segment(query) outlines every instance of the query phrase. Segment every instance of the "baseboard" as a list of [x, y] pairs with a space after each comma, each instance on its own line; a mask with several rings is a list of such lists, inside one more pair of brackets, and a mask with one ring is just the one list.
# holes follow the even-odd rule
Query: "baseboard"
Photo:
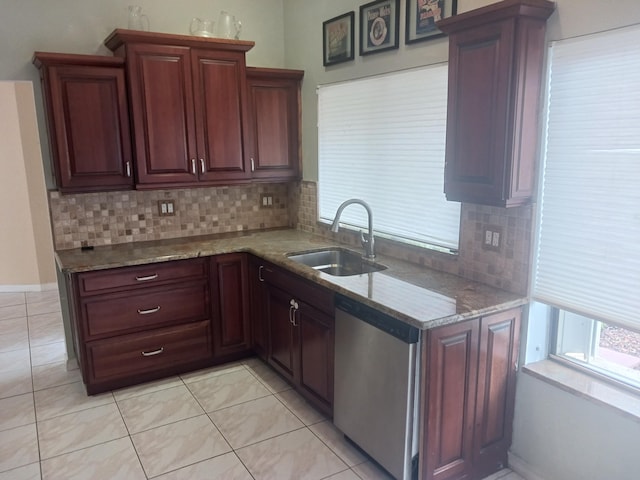
[[508, 453], [508, 465], [510, 469], [519, 475], [527, 480], [546, 480], [536, 473], [530, 464], [525, 461], [510, 451]]
[[35, 292], [41, 292], [55, 290], [58, 288], [57, 283], [52, 283], [45, 284], [23, 285], [0, 285], [0, 293], [12, 293]]

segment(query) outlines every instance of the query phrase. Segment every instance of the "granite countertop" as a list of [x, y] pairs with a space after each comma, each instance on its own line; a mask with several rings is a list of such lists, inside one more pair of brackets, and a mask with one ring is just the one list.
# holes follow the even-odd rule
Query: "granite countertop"
[[277, 229], [232, 233], [104, 246], [85, 251], [78, 249], [56, 251], [56, 262], [63, 273], [77, 273], [104, 269], [239, 252], [248, 252], [341, 294], [359, 301], [421, 329], [428, 329], [514, 308], [527, 303], [526, 297], [452, 275], [385, 256], [379, 256], [375, 261], [386, 266], [386, 270], [366, 274], [344, 277], [332, 276], [295, 262], [287, 258], [288, 253], [310, 251], [340, 245], [317, 236], [291, 229]]

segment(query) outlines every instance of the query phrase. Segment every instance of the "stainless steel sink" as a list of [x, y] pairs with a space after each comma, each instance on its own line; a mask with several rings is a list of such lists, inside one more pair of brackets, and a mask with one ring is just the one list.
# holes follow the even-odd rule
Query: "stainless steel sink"
[[287, 255], [289, 259], [305, 265], [322, 272], [335, 276], [348, 276], [357, 275], [384, 270], [385, 266], [368, 260], [356, 253], [347, 250], [336, 248], [329, 248], [310, 252], [292, 253]]

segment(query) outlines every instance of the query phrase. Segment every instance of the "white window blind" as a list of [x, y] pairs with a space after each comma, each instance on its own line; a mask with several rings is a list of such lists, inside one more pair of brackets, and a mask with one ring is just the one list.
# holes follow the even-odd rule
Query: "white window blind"
[[640, 328], [640, 47], [640, 28], [635, 27], [553, 43], [550, 52], [550, 74], [546, 147], [539, 239], [534, 295], [536, 300], [592, 318]]
[[[349, 198], [361, 198], [371, 205], [374, 216], [374, 230], [379, 234], [456, 249], [458, 245], [460, 217], [460, 204], [446, 201], [443, 191], [447, 90], [447, 65], [438, 65], [320, 87], [318, 92], [319, 174], [319, 215], [321, 220], [332, 221], [340, 204]], [[365, 210], [356, 205], [346, 208], [340, 221], [358, 227], [367, 227]]]

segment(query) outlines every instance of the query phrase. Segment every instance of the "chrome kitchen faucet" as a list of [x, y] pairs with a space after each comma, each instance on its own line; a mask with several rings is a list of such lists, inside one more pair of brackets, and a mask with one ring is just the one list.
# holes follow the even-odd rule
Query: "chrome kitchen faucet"
[[366, 237], [362, 231], [360, 232], [361, 238], [361, 242], [365, 250], [365, 257], [371, 260], [375, 259], [375, 251], [373, 231], [373, 217], [371, 208], [366, 202], [360, 199], [349, 199], [340, 205], [337, 211], [331, 227], [331, 232], [338, 232], [339, 226], [339, 220], [343, 210], [350, 204], [360, 204], [366, 209], [368, 216], [368, 234]]

